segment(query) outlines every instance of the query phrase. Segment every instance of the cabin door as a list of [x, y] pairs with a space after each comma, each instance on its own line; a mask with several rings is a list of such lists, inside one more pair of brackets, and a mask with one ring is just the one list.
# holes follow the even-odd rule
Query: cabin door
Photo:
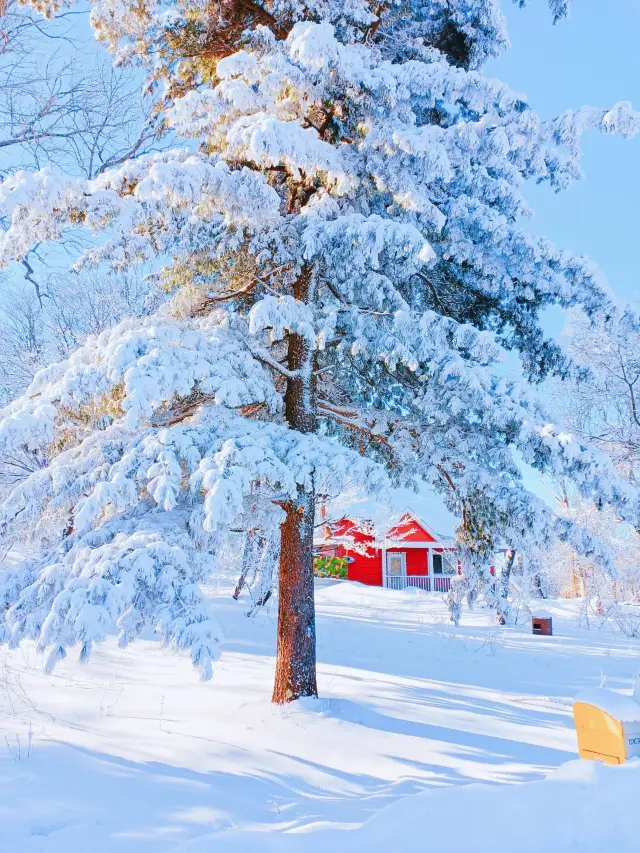
[[394, 589], [403, 589], [406, 585], [406, 555], [401, 552], [387, 552], [386, 561], [387, 587]]

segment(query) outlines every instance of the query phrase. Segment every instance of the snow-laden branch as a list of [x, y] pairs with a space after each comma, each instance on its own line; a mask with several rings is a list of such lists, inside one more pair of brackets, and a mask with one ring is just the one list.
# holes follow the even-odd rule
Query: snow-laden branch
[[203, 681], [211, 678], [213, 662], [219, 658], [222, 632], [198, 584], [208, 577], [210, 569], [208, 556], [194, 547], [178, 514], [150, 513], [143, 517], [115, 518], [97, 530], [91, 530], [58, 548], [8, 571], [0, 581], [0, 601], [5, 621], [0, 624], [0, 637], [15, 646], [24, 638], [36, 640], [40, 652], [46, 652], [46, 670], [51, 671], [58, 660], [65, 657], [68, 649], [80, 645], [80, 660], [88, 659], [93, 644], [100, 641], [115, 628], [121, 646], [125, 646], [149, 629], [154, 630], [164, 644], [179, 652], [188, 652]]
[[66, 228], [82, 225], [94, 232], [109, 231], [107, 243], [87, 254], [89, 260], [108, 259], [115, 265], [156, 258], [157, 254], [193, 240], [189, 228], [213, 227], [242, 235], [251, 222], [252, 233], [277, 225], [279, 218], [279, 199], [263, 177], [246, 168], [234, 169], [215, 157], [209, 158], [181, 149], [146, 155], [103, 173], [93, 180], [69, 179], [49, 168], [34, 173], [18, 172], [0, 183], [0, 211], [9, 224], [0, 236], [0, 267], [24, 257], [35, 244], [60, 240]]
[[0, 412], [0, 450], [9, 452], [23, 446], [32, 449], [50, 444], [57, 429], [69, 417], [81, 434], [83, 424], [93, 427], [108, 415], [125, 416], [128, 427], [133, 431], [141, 421], [147, 421], [177, 398], [186, 398], [196, 391], [214, 404], [235, 408], [262, 402], [276, 412], [282, 404], [270, 377], [245, 346], [240, 326], [235, 330], [223, 313], [198, 320], [181, 322], [170, 316], [126, 321], [88, 341], [68, 359], [38, 373], [26, 393]]

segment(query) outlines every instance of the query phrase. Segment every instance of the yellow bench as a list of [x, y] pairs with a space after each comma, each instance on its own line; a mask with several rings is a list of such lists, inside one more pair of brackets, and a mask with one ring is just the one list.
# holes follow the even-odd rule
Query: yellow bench
[[574, 718], [578, 740], [579, 756], [583, 758], [603, 761], [608, 764], [622, 764], [627, 758], [640, 757], [640, 704], [633, 699], [603, 688], [586, 691], [578, 695], [574, 702]]

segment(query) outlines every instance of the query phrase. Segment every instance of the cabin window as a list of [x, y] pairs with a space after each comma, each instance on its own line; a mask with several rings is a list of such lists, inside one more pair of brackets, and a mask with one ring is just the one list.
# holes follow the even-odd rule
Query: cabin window
[[443, 574], [443, 559], [442, 554], [438, 553], [434, 553], [432, 557], [433, 575], [439, 575]]

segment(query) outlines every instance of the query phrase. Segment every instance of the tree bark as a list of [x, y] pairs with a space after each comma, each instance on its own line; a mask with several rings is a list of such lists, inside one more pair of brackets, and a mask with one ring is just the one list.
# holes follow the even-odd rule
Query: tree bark
[[300, 491], [300, 501], [285, 504], [286, 517], [281, 529], [281, 544], [278, 625], [278, 642], [275, 681], [272, 702], [282, 704], [301, 697], [317, 695], [314, 587], [312, 556], [314, 517], [314, 506], [313, 493]]
[[257, 579], [257, 586], [256, 593], [253, 597], [253, 603], [246, 615], [251, 617], [270, 600], [273, 590], [273, 584], [274, 570], [276, 559], [279, 561], [279, 551], [277, 552], [275, 540], [270, 537], [264, 540], [264, 545], [258, 566], [256, 575]]
[[258, 560], [257, 555], [257, 551], [261, 543], [261, 539], [256, 530], [249, 530], [247, 534], [245, 541], [243, 553], [241, 573], [236, 586], [233, 596], [234, 600], [238, 599], [242, 591], [247, 584], [247, 577], [252, 570], [255, 575]]
[[[297, 497], [282, 504], [286, 514], [281, 529], [277, 654], [273, 702], [281, 704], [306, 696], [317, 696], [316, 667], [316, 642], [313, 565], [313, 540], [315, 509], [315, 497], [313, 484], [298, 487]], [[309, 341], [297, 333], [288, 333], [288, 369], [294, 375], [287, 379], [285, 394], [285, 419], [291, 428], [303, 433], [316, 432], [317, 420], [313, 348]], [[294, 297], [301, 302], [313, 301], [313, 274], [310, 266], [305, 266], [294, 286]]]
[[498, 620], [500, 625], [505, 625], [510, 615], [508, 598], [510, 585], [510, 577], [515, 562], [516, 552], [516, 548], [510, 548], [508, 552], [504, 567], [501, 574], [498, 602]]
[[545, 599], [546, 597], [543, 589], [541, 576], [537, 572], [533, 577], [533, 585], [538, 594], [541, 599]]

